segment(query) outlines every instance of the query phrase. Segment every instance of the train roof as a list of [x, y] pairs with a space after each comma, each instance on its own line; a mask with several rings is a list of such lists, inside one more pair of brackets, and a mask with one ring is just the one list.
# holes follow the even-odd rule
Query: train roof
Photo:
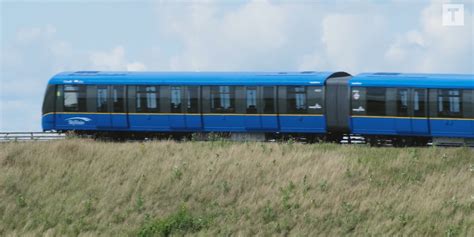
[[363, 73], [355, 76], [350, 80], [350, 86], [357, 86], [380, 87], [402, 87], [425, 88], [459, 88], [474, 89], [474, 74], [422, 74], [400, 73]]
[[[334, 77], [351, 76], [344, 72], [319, 72], [313, 71], [291, 72], [122, 72], [100, 71], [77, 71], [75, 72], [63, 72], [56, 75], [49, 81], [49, 84], [134, 84], [191, 85], [323, 85], [328, 78]], [[403, 87], [426, 88], [461, 88], [474, 89], [474, 74], [424, 74], [402, 73], [379, 73], [363, 73], [352, 77], [349, 83], [353, 86], [384, 87]]]
[[328, 78], [334, 77], [351, 76], [344, 72], [317, 72], [313, 71], [291, 72], [113, 72], [91, 71], [78, 71], [76, 72], [65, 72], [55, 75], [49, 82], [49, 84], [136, 84], [134, 85], [147, 84], [180, 85], [323, 85]]

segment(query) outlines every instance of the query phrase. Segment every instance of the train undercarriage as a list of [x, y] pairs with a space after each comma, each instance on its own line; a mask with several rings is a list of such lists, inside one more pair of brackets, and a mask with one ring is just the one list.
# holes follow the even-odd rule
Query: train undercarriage
[[287, 142], [291, 141], [305, 143], [320, 143], [322, 142], [344, 144], [367, 144], [371, 146], [378, 147], [387, 146], [402, 147], [442, 146], [465, 146], [474, 147], [474, 139], [463, 138], [425, 137], [395, 136], [368, 135], [333, 133], [325, 134], [303, 133], [265, 133], [261, 132], [242, 133], [220, 132], [179, 132], [167, 133], [145, 132], [137, 132], [133, 133], [127, 132], [108, 132], [86, 131], [58, 131], [64, 133], [69, 137], [76, 137], [107, 141], [143, 141], [162, 140], [185, 141], [229, 141], [244, 142], [248, 141], [267, 142]]

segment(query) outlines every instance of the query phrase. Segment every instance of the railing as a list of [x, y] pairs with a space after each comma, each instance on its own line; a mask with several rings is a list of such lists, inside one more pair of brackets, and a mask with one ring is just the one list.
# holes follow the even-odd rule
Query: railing
[[0, 142], [22, 141], [43, 141], [58, 140], [63, 139], [67, 136], [66, 135], [61, 133], [45, 132], [0, 132]]

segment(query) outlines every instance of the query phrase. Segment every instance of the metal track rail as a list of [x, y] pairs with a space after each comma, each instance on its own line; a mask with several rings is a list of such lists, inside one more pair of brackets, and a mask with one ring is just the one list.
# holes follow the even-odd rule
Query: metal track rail
[[45, 141], [58, 140], [65, 139], [66, 135], [61, 133], [45, 132], [0, 132], [0, 142], [24, 141]]

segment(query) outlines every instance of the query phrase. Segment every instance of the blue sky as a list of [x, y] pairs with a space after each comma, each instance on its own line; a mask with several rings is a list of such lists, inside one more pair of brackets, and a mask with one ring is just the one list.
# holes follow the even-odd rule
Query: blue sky
[[398, 0], [337, 1], [283, 0], [277, 1], [263, 0], [241, 1], [237, 0], [151, 1], [90, 1], [11, 1], [0, 0], [1, 43], [0, 80], [0, 131], [37, 131], [41, 129], [41, 103], [46, 84], [49, 78], [56, 73], [67, 70], [223, 71], [341, 70], [354, 74], [370, 71], [426, 72], [431, 73], [474, 73], [474, 54], [473, 5], [471, 1], [452, 1], [464, 4], [464, 26], [442, 26], [442, 4], [450, 1]]

